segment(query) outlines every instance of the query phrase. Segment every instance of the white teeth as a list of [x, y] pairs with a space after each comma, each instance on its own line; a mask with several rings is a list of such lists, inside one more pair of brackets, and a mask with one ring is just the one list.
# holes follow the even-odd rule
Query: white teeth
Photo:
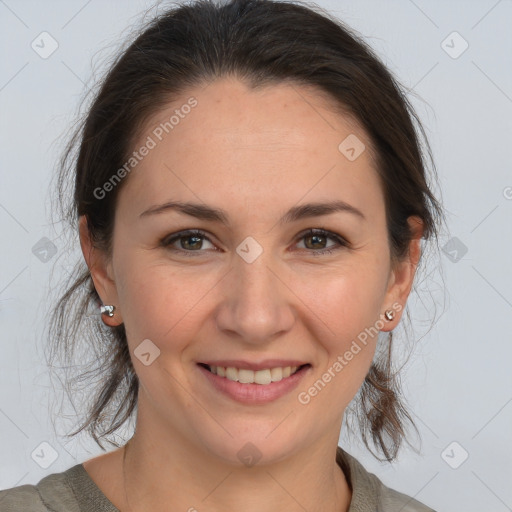
[[271, 370], [267, 369], [264, 370], [254, 371], [254, 382], [257, 384], [263, 385], [267, 385], [271, 383], [272, 382], [271, 375]]
[[271, 374], [271, 379], [273, 382], [282, 380], [283, 376], [283, 372], [282, 368], [273, 368], [270, 370]]
[[253, 383], [254, 381], [254, 371], [245, 369], [241, 369], [239, 370], [238, 371], [238, 378], [237, 380], [241, 383]]
[[226, 378], [230, 379], [228, 380], [238, 381], [238, 372], [235, 368], [231, 367], [227, 367], [226, 370]]
[[224, 377], [232, 381], [243, 383], [254, 383], [262, 385], [267, 385], [273, 382], [277, 382], [287, 377], [296, 372], [298, 368], [297, 366], [291, 367], [280, 367], [255, 371], [246, 369], [239, 369], [232, 367], [227, 367], [209, 366], [211, 372], [221, 377]]

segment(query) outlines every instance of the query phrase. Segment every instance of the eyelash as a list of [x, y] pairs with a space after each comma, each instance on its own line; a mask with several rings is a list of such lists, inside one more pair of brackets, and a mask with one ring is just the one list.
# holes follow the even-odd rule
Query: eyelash
[[[315, 257], [330, 254], [344, 247], [348, 249], [349, 243], [344, 238], [336, 234], [320, 228], [310, 229], [300, 234], [297, 239], [297, 242], [306, 237], [318, 235], [337, 242], [338, 246], [334, 247], [317, 250], [311, 249], [306, 249], [306, 251], [311, 252]], [[200, 253], [205, 251], [198, 250], [194, 251], [181, 249], [171, 248], [170, 246], [172, 243], [181, 239], [195, 236], [205, 239], [213, 244], [204, 231], [198, 230], [185, 230], [166, 237], [161, 240], [160, 245], [169, 250], [176, 252], [180, 252], [192, 257], [197, 256], [193, 253]]]

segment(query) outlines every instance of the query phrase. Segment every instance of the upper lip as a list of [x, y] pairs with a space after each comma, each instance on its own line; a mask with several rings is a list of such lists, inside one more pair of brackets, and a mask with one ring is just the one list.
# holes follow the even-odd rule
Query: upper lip
[[199, 363], [205, 364], [210, 366], [225, 367], [231, 367], [256, 371], [266, 369], [280, 367], [292, 367], [296, 366], [299, 367], [308, 364], [302, 361], [282, 359], [267, 359], [259, 362], [251, 362], [243, 360], [218, 360], [200, 361]]

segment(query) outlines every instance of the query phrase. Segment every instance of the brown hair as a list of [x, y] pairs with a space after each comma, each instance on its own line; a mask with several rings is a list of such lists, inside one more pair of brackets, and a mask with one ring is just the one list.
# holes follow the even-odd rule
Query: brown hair
[[[438, 225], [443, 219], [442, 207], [433, 194], [427, 181], [425, 159], [429, 157], [434, 178], [435, 170], [430, 149], [421, 123], [397, 81], [360, 37], [317, 6], [269, 0], [232, 0], [219, 6], [207, 0], [201, 0], [167, 10], [150, 21], [131, 44], [113, 62], [97, 89], [84, 117], [80, 121], [62, 157], [56, 190], [61, 213], [76, 234], [79, 215], [86, 215], [92, 242], [110, 255], [116, 197], [128, 176], [102, 199], [97, 198], [94, 191], [105, 184], [130, 156], [137, 134], [149, 117], [190, 87], [229, 75], [242, 80], [254, 88], [281, 82], [315, 87], [332, 99], [334, 104], [359, 122], [371, 141], [384, 194], [391, 258], [395, 262], [406, 256], [411, 236], [407, 222], [408, 216], [417, 215], [424, 221], [424, 239], [438, 238]], [[50, 325], [50, 365], [59, 355], [65, 358], [64, 370], [73, 373], [67, 388], [71, 398], [76, 399], [69, 387], [75, 384], [90, 393], [91, 382], [96, 386], [80, 427], [70, 435], [87, 430], [102, 449], [102, 437], [117, 446], [109, 437], [132, 418], [137, 405], [138, 380], [131, 362], [124, 327], [106, 328], [98, 316], [87, 313], [100, 305], [89, 271], [81, 258], [53, 310]], [[386, 349], [374, 361], [353, 403], [363, 441], [372, 454], [380, 460], [369, 446], [369, 438], [389, 462], [395, 458], [405, 434], [406, 421], [416, 428], [401, 400], [399, 381], [391, 366], [392, 333], [388, 333]], [[73, 366], [79, 347], [81, 361], [79, 367]]]

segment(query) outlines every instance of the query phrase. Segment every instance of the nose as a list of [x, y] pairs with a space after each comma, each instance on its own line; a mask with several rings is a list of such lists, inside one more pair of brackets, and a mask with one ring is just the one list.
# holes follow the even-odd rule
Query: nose
[[271, 256], [264, 251], [254, 262], [248, 263], [236, 254], [231, 270], [223, 281], [224, 288], [223, 297], [216, 313], [216, 319], [218, 327], [222, 333], [238, 338], [245, 343], [251, 345], [262, 344], [283, 335], [293, 327], [296, 317], [296, 311], [293, 303], [296, 298], [289, 285], [284, 270], [275, 262], [271, 262]]

